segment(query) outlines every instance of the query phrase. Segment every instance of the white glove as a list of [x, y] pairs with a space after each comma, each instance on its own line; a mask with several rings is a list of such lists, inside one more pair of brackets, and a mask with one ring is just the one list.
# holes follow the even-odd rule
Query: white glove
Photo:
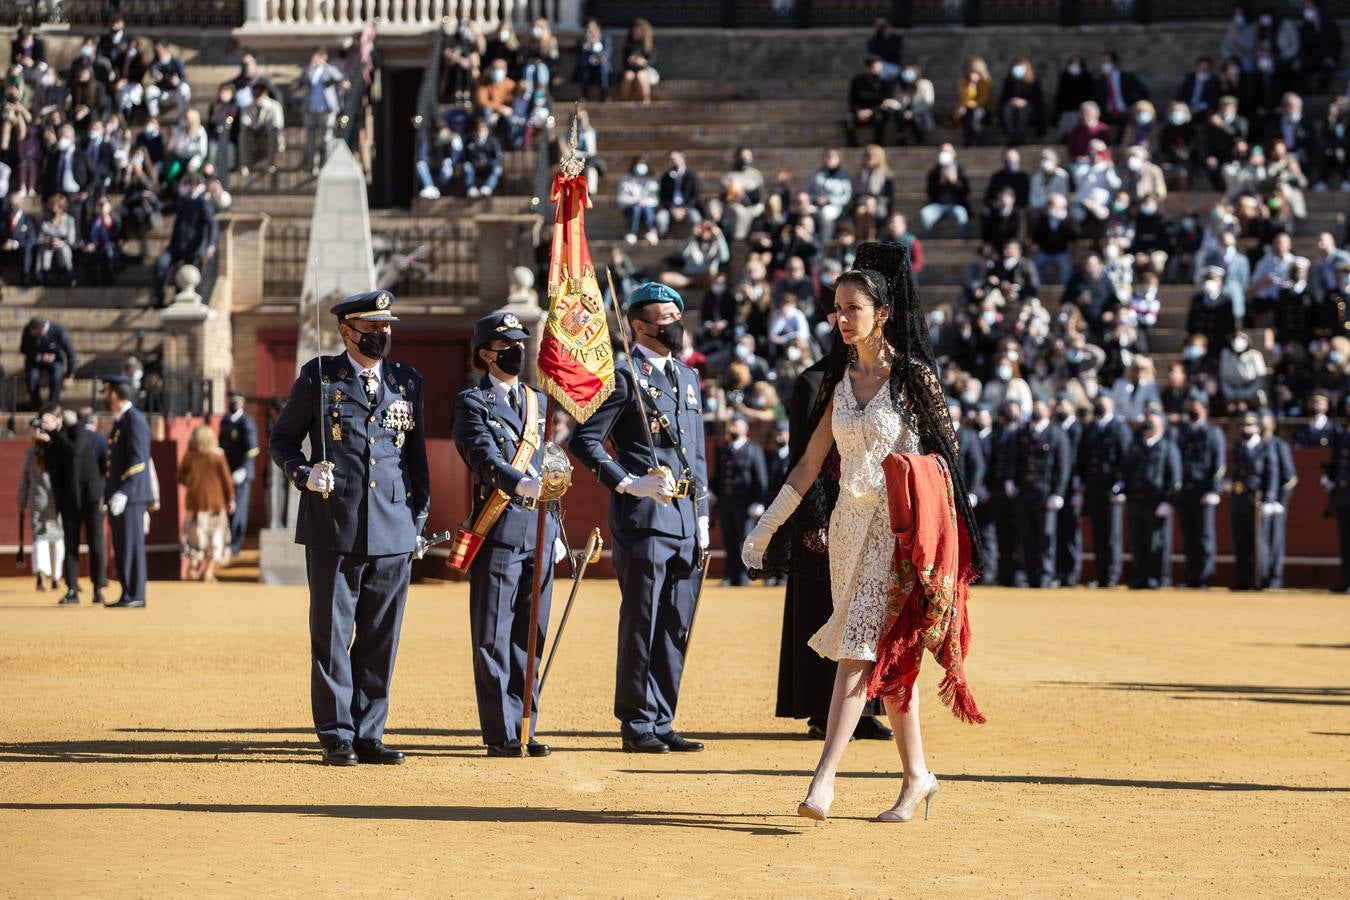
[[970, 506], [972, 510], [976, 508], [979, 502], [979, 499], [977, 495], [973, 493], [969, 493], [968, 496]]
[[1155, 516], [1160, 518], [1170, 515], [1172, 511], [1172, 505], [1165, 501], [1159, 503], [1155, 509]]
[[555, 565], [566, 559], [568, 552], [567, 544], [559, 537], [555, 537], [553, 549], [553, 562]]
[[1110, 502], [1117, 505], [1126, 503], [1126, 496], [1122, 493], [1113, 493], [1110, 498]]
[[1009, 498], [1014, 498], [1017, 494], [1017, 489], [1013, 480], [1006, 480], [1004, 484], [1005, 495]]
[[232, 475], [232, 480], [235, 485], [241, 485], [245, 482], [247, 473], [243, 467], [233, 470]]
[[110, 515], [115, 517], [120, 516], [124, 513], [128, 503], [128, 498], [125, 493], [118, 491], [108, 500], [108, 508]]
[[640, 477], [628, 476], [619, 484], [617, 490], [621, 493], [625, 493], [636, 497], [664, 502], [672, 498], [674, 494], [675, 486], [671, 475], [652, 473]]
[[1046, 505], [1046, 508], [1051, 511], [1058, 511], [1062, 509], [1064, 505], [1064, 500], [1062, 496], [1057, 495], [1053, 495], [1048, 498]]
[[700, 551], [707, 549], [710, 544], [710, 522], [708, 516], [699, 516], [697, 519], [697, 541]]
[[1325, 474], [1321, 476], [1320, 482], [1324, 490], [1329, 491], [1334, 488], [1334, 482], [1330, 477]]
[[332, 491], [335, 487], [335, 480], [332, 470], [326, 467], [315, 465], [310, 471], [306, 483], [306, 489], [320, 494]]
[[516, 484], [515, 489], [515, 493], [520, 496], [533, 500], [539, 500], [541, 494], [542, 484], [539, 479], [531, 477], [526, 477], [519, 480]]
[[1276, 501], [1262, 503], [1262, 514], [1268, 516], [1277, 515], [1284, 512], [1284, 506]]
[[756, 519], [763, 515], [766, 507], [760, 503], [753, 503], [748, 509], [748, 515], [752, 518]]
[[1217, 506], [1221, 499], [1219, 494], [1215, 492], [1208, 492], [1201, 497], [1202, 503], [1207, 506]]
[[427, 541], [423, 536], [419, 535], [416, 540], [415, 548], [412, 554], [413, 559], [420, 560], [424, 558], [427, 548]]
[[764, 554], [774, 533], [790, 516], [800, 503], [802, 498], [791, 485], [784, 485], [774, 500], [759, 519], [756, 525], [746, 537], [741, 548], [742, 559], [747, 568], [757, 570], [762, 568]]

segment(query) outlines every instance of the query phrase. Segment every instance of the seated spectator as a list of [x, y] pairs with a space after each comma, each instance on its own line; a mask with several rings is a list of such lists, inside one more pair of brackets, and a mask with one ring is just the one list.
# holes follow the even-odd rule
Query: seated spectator
[[783, 345], [774, 367], [774, 383], [779, 395], [790, 395], [800, 375], [816, 361], [809, 341], [793, 339]]
[[[1175, 360], [1168, 367], [1166, 383], [1161, 390], [1162, 408], [1172, 426], [1180, 426], [1186, 416], [1187, 404], [1191, 398], [1194, 390], [1189, 381], [1184, 363]], [[1206, 396], [1201, 392], [1200, 396]]]
[[1016, 204], [1016, 198], [1012, 188], [1004, 188], [984, 212], [981, 225], [981, 239], [986, 243], [1001, 247], [1007, 242], [1020, 238], [1022, 225], [1021, 214]]
[[842, 165], [839, 153], [835, 149], [826, 150], [821, 168], [817, 170], [808, 184], [808, 191], [813, 205], [818, 233], [823, 241], [829, 241], [833, 236], [835, 224], [848, 206], [852, 198], [852, 180]]
[[640, 234], [652, 245], [658, 242], [655, 220], [656, 210], [659, 201], [659, 184], [650, 174], [644, 157], [634, 157], [629, 171], [620, 180], [618, 187], [618, 204], [628, 226], [624, 239], [631, 245], [636, 243]]
[[994, 359], [991, 371], [992, 376], [984, 385], [980, 400], [981, 404], [991, 407], [1001, 407], [1006, 402], [1011, 401], [1017, 403], [1021, 408], [1029, 409], [1032, 402], [1032, 392], [1027, 382], [1022, 378], [1019, 363], [1010, 356], [1000, 355]]
[[1210, 266], [1205, 269], [1200, 289], [1192, 296], [1185, 329], [1189, 338], [1198, 335], [1205, 337], [1206, 353], [1211, 362], [1217, 362], [1218, 349], [1226, 344], [1229, 337], [1237, 327], [1231, 298], [1223, 293], [1225, 271], [1217, 266]]
[[68, 386], [76, 370], [76, 357], [73, 344], [64, 328], [59, 324], [42, 317], [35, 316], [28, 321], [20, 338], [19, 353], [24, 357], [24, 376], [30, 400], [34, 409], [40, 408], [43, 401], [40, 393], [41, 381], [45, 375], [49, 387], [48, 402], [54, 403], [59, 401], [64, 388]]
[[786, 411], [773, 384], [763, 379], [751, 384], [745, 391], [742, 399], [732, 410], [744, 416], [751, 422], [774, 422], [786, 415]]
[[[751, 383], [765, 381], [769, 376], [770, 369], [766, 360], [757, 353], [757, 337], [752, 334], [746, 334], [737, 338], [736, 345], [733, 352], [736, 363], [741, 367], [748, 379], [741, 389], [748, 388]], [[728, 403], [740, 403], [740, 398], [728, 397]]]
[[740, 281], [735, 288], [736, 315], [733, 327], [737, 338], [746, 335], [757, 336], [767, 334], [769, 318], [773, 307], [767, 268], [762, 259], [752, 258], [745, 263]]
[[173, 186], [183, 174], [190, 172], [199, 172], [206, 161], [209, 150], [209, 136], [201, 121], [200, 113], [195, 109], [188, 109], [185, 114], [183, 120], [175, 130], [170, 142], [168, 158], [162, 182], [167, 186]]
[[1065, 138], [1066, 151], [1070, 160], [1075, 161], [1090, 154], [1090, 145], [1094, 142], [1104, 142], [1109, 137], [1110, 127], [1100, 120], [1100, 109], [1095, 102], [1088, 101], [1079, 106], [1078, 121], [1068, 132]]
[[73, 287], [77, 282], [74, 266], [74, 249], [78, 243], [78, 229], [74, 218], [67, 213], [68, 202], [65, 196], [58, 194], [48, 202], [48, 214], [40, 228], [40, 250], [38, 266], [39, 277], [45, 285], [60, 285]]
[[88, 226], [86, 240], [82, 248], [90, 274], [87, 283], [100, 286], [112, 286], [114, 273], [120, 261], [120, 241], [121, 223], [113, 213], [111, 200], [106, 194], [97, 199], [94, 216]]
[[1248, 289], [1248, 309], [1253, 316], [1274, 310], [1279, 300], [1281, 291], [1290, 284], [1293, 264], [1296, 258], [1292, 250], [1292, 238], [1285, 232], [1276, 235], [1270, 247], [1257, 263], [1253, 271]]
[[700, 191], [698, 176], [688, 168], [684, 154], [678, 151], [672, 151], [669, 156], [669, 168], [661, 178], [659, 188], [660, 200], [656, 216], [657, 230], [660, 237], [666, 237], [670, 232], [672, 224], [688, 222], [692, 227], [703, 221], [700, 209]]
[[[524, 64], [522, 78], [526, 83], [533, 81], [547, 88], [551, 81], [551, 73], [558, 68], [560, 56], [557, 38], [553, 33], [548, 19], [541, 16], [533, 20], [529, 33], [521, 41], [521, 57]], [[537, 74], [532, 74], [532, 70], [537, 70]]]
[[186, 71], [181, 61], [173, 55], [169, 46], [165, 41], [156, 39], [153, 45], [154, 56], [147, 68], [148, 84], [145, 89], [146, 106], [149, 116], [159, 118], [164, 103], [172, 105], [179, 113], [188, 108], [191, 98], [191, 91]]
[[1263, 354], [1251, 345], [1246, 331], [1236, 331], [1221, 353], [1219, 367], [1219, 389], [1228, 415], [1237, 415], [1250, 410], [1258, 409], [1267, 405], [1266, 385], [1268, 372]]
[[927, 175], [927, 194], [928, 202], [920, 211], [920, 224], [925, 236], [931, 236], [934, 227], [944, 219], [951, 218], [956, 223], [959, 236], [964, 237], [969, 220], [968, 200], [969, 196], [969, 184], [957, 161], [955, 150], [951, 144], [942, 144], [937, 155], [937, 163]]
[[124, 181], [124, 194], [120, 215], [123, 238], [137, 238], [141, 241], [140, 258], [146, 255], [145, 243], [149, 235], [162, 222], [162, 207], [159, 197], [159, 183], [153, 166], [149, 162], [144, 148], [137, 148], [132, 151]]
[[1313, 264], [1310, 277], [1312, 296], [1319, 301], [1330, 295], [1344, 293], [1347, 273], [1350, 269], [1350, 252], [1338, 248], [1333, 234], [1325, 231], [1320, 234], [1317, 241], [1318, 256]]
[[1301, 220], [1307, 217], [1306, 197], [1304, 192], [1308, 186], [1308, 181], [1303, 168], [1297, 157], [1291, 154], [1282, 140], [1276, 139], [1270, 143], [1270, 153], [1266, 169], [1266, 176], [1269, 182], [1269, 196], [1278, 196], [1281, 201], [1281, 208], [1287, 210], [1290, 217]]
[[1001, 123], [1009, 144], [1015, 146], [1026, 142], [1030, 135], [1041, 136], [1045, 134], [1045, 114], [1043, 92], [1030, 60], [1024, 57], [1013, 59], [1003, 83], [999, 101]]
[[1277, 353], [1294, 345], [1306, 345], [1312, 336], [1312, 297], [1309, 280], [1310, 261], [1303, 257], [1295, 257], [1286, 280], [1273, 307], [1273, 324]]
[[1156, 371], [1152, 361], [1147, 355], [1135, 354], [1127, 365], [1125, 374], [1115, 380], [1111, 387], [1110, 393], [1114, 401], [1116, 413], [1126, 420], [1133, 420], [1143, 416], [1149, 405], [1157, 403], [1161, 407], [1161, 397], [1156, 380]]
[[238, 133], [239, 174], [246, 179], [253, 168], [258, 167], [270, 175], [277, 171], [276, 161], [278, 154], [284, 150], [284, 113], [281, 103], [273, 97], [267, 84], [259, 82], [251, 91], [253, 102], [240, 110]]
[[1317, 128], [1314, 151], [1309, 160], [1309, 175], [1317, 180], [1313, 190], [1320, 192], [1326, 190], [1328, 186], [1339, 186], [1342, 191], [1350, 190], [1350, 101], [1343, 97], [1337, 97], [1329, 103], [1326, 115]]
[[10, 63], [21, 67], [26, 81], [35, 81], [47, 68], [45, 45], [42, 39], [34, 35], [32, 25], [24, 23], [19, 26], [10, 46]]
[[486, 43], [477, 22], [470, 18], [463, 18], [453, 34], [447, 37], [443, 52], [441, 82], [439, 86], [439, 98], [458, 104], [470, 103], [474, 81], [483, 67], [483, 57], [486, 51]]
[[1123, 241], [1111, 235], [1101, 242], [1101, 257], [1103, 268], [1113, 287], [1116, 302], [1121, 306], [1127, 306], [1133, 290], [1134, 272], [1134, 258], [1124, 252]]
[[866, 51], [882, 61], [882, 75], [889, 80], [895, 81], [900, 76], [903, 59], [903, 34], [897, 29], [893, 28], [887, 19], [880, 17], [874, 20], [872, 33], [868, 40]]
[[981, 57], [972, 57], [967, 60], [963, 74], [958, 80], [956, 89], [957, 103], [953, 118], [962, 125], [963, 145], [968, 147], [982, 145], [984, 131], [994, 111], [993, 82], [987, 65]]
[[1151, 148], [1155, 145], [1160, 128], [1155, 107], [1150, 100], [1138, 100], [1131, 108], [1122, 136], [1121, 145], [1127, 148], [1142, 147]]
[[1158, 295], [1159, 277], [1152, 272], [1145, 272], [1135, 285], [1128, 302], [1127, 309], [1128, 315], [1122, 318], [1135, 329], [1135, 343], [1139, 351], [1145, 353], [1149, 352], [1149, 334], [1156, 325], [1161, 306]]
[[1036, 251], [1033, 258], [1041, 283], [1051, 283], [1046, 270], [1052, 266], [1056, 269], [1057, 284], [1067, 285], [1073, 272], [1073, 260], [1072, 243], [1078, 236], [1076, 227], [1069, 216], [1067, 200], [1063, 194], [1052, 193], [1044, 215], [1038, 218], [1031, 232], [1031, 239]]
[[870, 127], [872, 143], [879, 144], [885, 143], [886, 124], [895, 122], [899, 104], [894, 97], [894, 83], [883, 75], [883, 63], [880, 58], [870, 54], [865, 58], [863, 71], [853, 77], [850, 83], [848, 102], [848, 114], [845, 125], [850, 146], [859, 146], [859, 130]]
[[213, 207], [205, 196], [207, 186], [199, 173], [189, 173], [183, 177], [173, 208], [174, 217], [173, 228], [168, 245], [155, 260], [154, 273], [153, 303], [157, 306], [163, 305], [164, 291], [171, 272], [179, 265], [186, 263], [194, 265], [200, 270], [215, 255], [218, 239], [218, 228]]
[[1053, 111], [1056, 133], [1059, 137], [1064, 137], [1079, 123], [1083, 103], [1092, 102], [1095, 95], [1095, 85], [1093, 77], [1087, 69], [1087, 64], [1083, 55], [1073, 54], [1062, 70], [1057, 85], [1055, 103]]
[[510, 22], [502, 19], [499, 23], [498, 29], [486, 42], [481, 62], [482, 67], [491, 67], [494, 62], [501, 60], [506, 63], [508, 74], [513, 78], [519, 73], [521, 66], [520, 43]]
[[888, 216], [884, 230], [878, 236], [878, 240], [884, 243], [900, 244], [906, 247], [909, 254], [911, 272], [917, 276], [923, 271], [924, 261], [922, 243], [918, 238], [908, 231], [906, 218], [903, 214], [896, 212]]
[[139, 148], [144, 151], [148, 163], [155, 171], [157, 178], [163, 174], [167, 157], [167, 148], [166, 139], [160, 128], [156, 118], [150, 117], [133, 143], [133, 148]]
[[694, 227], [694, 231], [680, 252], [681, 267], [679, 271], [665, 271], [658, 277], [661, 282], [678, 290], [688, 289], [705, 289], [711, 285], [714, 278], [730, 260], [730, 251], [721, 230], [712, 221], [703, 221]]
[[487, 122], [480, 119], [475, 122], [473, 134], [465, 145], [462, 172], [467, 196], [471, 198], [490, 197], [495, 190], [502, 174], [502, 147], [491, 133]]
[[1089, 155], [1075, 164], [1073, 174], [1076, 187], [1070, 212], [1076, 223], [1086, 230], [1101, 230], [1111, 213], [1111, 203], [1115, 193], [1121, 189], [1121, 180], [1115, 171], [1110, 152], [1103, 141], [1095, 140], [1089, 146]]
[[[861, 201], [865, 198], [871, 198], [872, 202], [866, 210], [873, 222], [883, 221], [889, 216], [894, 194], [894, 177], [887, 160], [885, 149], [875, 144], [871, 144], [864, 148], [860, 169], [855, 177], [852, 192], [855, 202]], [[860, 224], [855, 221], [855, 228]]]
[[934, 114], [935, 92], [931, 81], [924, 77], [919, 65], [909, 64], [900, 71], [900, 79], [895, 91], [896, 119], [898, 129], [897, 142], [902, 145], [912, 142], [917, 145], [925, 145], [928, 136], [936, 126]]
[[984, 193], [984, 206], [992, 206], [1001, 192], [1005, 189], [1013, 190], [1015, 206], [1021, 211], [1027, 207], [1029, 200], [1031, 179], [1022, 169], [1020, 152], [1015, 148], [1010, 148], [1005, 151], [1002, 166], [991, 174]]
[[698, 346], [709, 353], [715, 353], [722, 345], [729, 344], [735, 335], [735, 330], [738, 323], [738, 304], [736, 296], [729, 290], [726, 273], [719, 272], [704, 295], [700, 307], [698, 341]]
[[765, 213], [765, 184], [763, 175], [754, 165], [754, 154], [749, 148], [742, 147], [737, 150], [730, 169], [722, 177], [722, 194], [732, 240], [745, 240], [749, 235], [754, 224]]
[[[1223, 272], [1222, 291], [1232, 304], [1233, 312], [1236, 321], [1241, 322], [1246, 313], [1246, 300], [1250, 278], [1250, 264], [1248, 258], [1236, 247], [1236, 237], [1232, 231], [1223, 231], [1219, 239], [1219, 244], [1215, 249], [1204, 254], [1198, 263], [1203, 267], [1217, 267]], [[1205, 268], [1203, 277], [1208, 277], [1211, 269]]]
[[31, 283], [36, 270], [36, 255], [41, 241], [40, 226], [24, 209], [24, 195], [14, 190], [6, 199], [6, 209], [0, 224], [0, 260], [9, 265], [17, 263], [21, 272], [21, 284], [26, 287]]
[[778, 361], [784, 348], [789, 344], [795, 342], [802, 344], [809, 342], [811, 335], [809, 323], [806, 316], [798, 305], [798, 297], [792, 293], [783, 293], [778, 300], [776, 309], [769, 322], [768, 340], [769, 358], [774, 364]]
[[126, 31], [124, 16], [119, 12], [114, 11], [108, 21], [109, 28], [98, 40], [96, 58], [106, 67], [109, 74], [107, 81], [111, 83], [127, 78], [132, 65], [139, 55], [135, 40]]
[[1184, 77], [1178, 86], [1173, 99], [1187, 106], [1193, 118], [1200, 122], [1217, 108], [1219, 96], [1219, 84], [1213, 73], [1213, 59], [1208, 56], [1201, 56], [1195, 60], [1193, 71]]
[[1303, 101], [1297, 94], [1289, 92], [1282, 95], [1278, 114], [1272, 114], [1266, 121], [1263, 133], [1264, 140], [1269, 144], [1277, 139], [1283, 140], [1289, 151], [1301, 164], [1306, 163], [1310, 153], [1314, 148], [1316, 129], [1315, 124], [1306, 120], [1303, 116]]
[[1095, 253], [1089, 253], [1083, 257], [1082, 261], [1065, 286], [1063, 301], [1073, 303], [1082, 313], [1088, 328], [1090, 340], [1099, 343], [1105, 332], [1105, 326], [1114, 320], [1114, 312], [1117, 305], [1115, 286], [1108, 276], [1100, 256]]
[[1183, 190], [1189, 189], [1193, 169], [1200, 158], [1199, 133], [1192, 120], [1190, 111], [1184, 103], [1174, 102], [1168, 108], [1168, 119], [1159, 132], [1157, 144], [1157, 160], [1169, 184]]
[[1342, 36], [1333, 15], [1324, 14], [1322, 0], [1303, 0], [1303, 21], [1299, 27], [1297, 75], [1302, 79], [1302, 87], [1314, 93], [1325, 93], [1330, 82], [1339, 75], [1339, 65], [1343, 47]]
[[1132, 201], [1137, 201], [1145, 196], [1151, 196], [1160, 201], [1165, 200], [1167, 193], [1167, 186], [1162, 168], [1152, 162], [1147, 148], [1140, 146], [1130, 147], [1125, 159], [1124, 165], [1118, 172], [1124, 190], [1128, 193]]
[[1166, 272], [1169, 260], [1176, 254], [1176, 236], [1172, 221], [1162, 209], [1158, 198], [1150, 194], [1141, 198], [1132, 221], [1134, 236], [1130, 249], [1135, 256], [1135, 266], [1148, 268], [1153, 273], [1160, 276]]
[[1051, 195], [1056, 194], [1067, 196], [1071, 191], [1071, 181], [1068, 172], [1059, 166], [1059, 160], [1057, 152], [1050, 148], [1045, 148], [1041, 152], [1039, 163], [1034, 172], [1029, 176], [1027, 202], [1029, 210], [1037, 214], [1045, 210]]
[[1108, 50], [1100, 53], [1100, 67], [1101, 75], [1096, 84], [1095, 99], [1101, 113], [1101, 118], [1111, 129], [1111, 143], [1117, 143], [1124, 127], [1127, 113], [1136, 101], [1149, 98], [1149, 91], [1133, 73], [1121, 69], [1115, 52]]
[[809, 215], [797, 217], [784, 226], [779, 237], [779, 241], [774, 257], [774, 268], [779, 269], [786, 268], [793, 258], [799, 258], [808, 269], [815, 269], [823, 246], [816, 232], [815, 219]]
[[489, 126], [507, 148], [515, 149], [518, 145], [518, 139], [523, 133], [524, 120], [516, 115], [515, 106], [518, 96], [518, 83], [509, 77], [506, 59], [497, 59], [485, 68], [475, 87], [474, 96], [475, 114], [488, 122]]
[[84, 136], [93, 121], [101, 120], [110, 113], [112, 105], [101, 82], [94, 78], [93, 66], [85, 65], [77, 65], [70, 89], [70, 121], [75, 127], [78, 134]]
[[598, 22], [593, 18], [586, 22], [582, 36], [577, 46], [577, 61], [575, 79], [579, 86], [580, 95], [583, 100], [589, 99], [593, 88], [600, 100], [606, 100], [612, 76], [612, 49], [610, 41], [603, 33]]
[[1288, 79], [1285, 74], [1279, 71], [1271, 47], [1264, 44], [1258, 49], [1255, 70], [1244, 73], [1242, 90], [1239, 95], [1241, 113], [1259, 129], [1273, 115], [1279, 111], [1282, 97], [1288, 89]]
[[235, 98], [235, 90], [231, 82], [226, 82], [218, 86], [217, 96], [208, 109], [207, 118], [207, 126], [209, 141], [208, 157], [220, 171], [229, 172], [235, 169], [238, 156], [237, 148], [238, 126], [238, 110]]
[[1028, 309], [1027, 305], [1036, 300], [1040, 292], [1041, 282], [1034, 266], [1024, 257], [1020, 241], [1012, 238], [999, 244], [1001, 256], [990, 270], [991, 276], [997, 278], [997, 288], [1008, 303], [1022, 303], [1024, 311]]

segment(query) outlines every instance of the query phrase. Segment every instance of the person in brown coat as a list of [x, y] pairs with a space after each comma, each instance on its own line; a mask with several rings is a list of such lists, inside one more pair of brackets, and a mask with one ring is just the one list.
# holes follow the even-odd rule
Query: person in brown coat
[[229, 564], [229, 517], [235, 509], [234, 486], [226, 459], [218, 444], [214, 430], [203, 424], [193, 429], [188, 448], [179, 466], [178, 481], [186, 487], [185, 514], [183, 529], [183, 555], [188, 562], [188, 577], [209, 582], [215, 581], [214, 569], [217, 563]]

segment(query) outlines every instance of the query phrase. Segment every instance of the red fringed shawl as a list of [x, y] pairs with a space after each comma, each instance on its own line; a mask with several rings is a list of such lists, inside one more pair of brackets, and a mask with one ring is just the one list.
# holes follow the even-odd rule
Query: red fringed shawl
[[975, 577], [970, 565], [970, 539], [956, 508], [950, 472], [940, 455], [890, 454], [883, 462], [891, 524], [895, 539], [886, 623], [877, 653], [877, 661], [867, 682], [868, 696], [899, 697], [907, 711], [925, 648], [947, 672], [939, 687], [939, 696], [963, 722], [985, 723], [965, 679], [963, 665], [970, 648], [971, 635], [967, 611], [968, 585]]

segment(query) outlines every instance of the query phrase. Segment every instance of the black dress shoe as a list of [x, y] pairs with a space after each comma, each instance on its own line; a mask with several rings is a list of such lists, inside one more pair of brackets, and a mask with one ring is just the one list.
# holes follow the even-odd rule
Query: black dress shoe
[[101, 590], [96, 590], [94, 594], [92, 602], [96, 605], [106, 605], [105, 599]]
[[514, 739], [492, 744], [486, 744], [487, 756], [497, 758], [521, 758], [521, 746], [519, 741]]
[[536, 758], [546, 757], [551, 754], [551, 750], [548, 745], [531, 739], [526, 746], [526, 751], [529, 757]]
[[127, 609], [134, 608], [143, 608], [147, 605], [144, 599], [131, 599], [124, 597], [113, 603], [104, 603], [105, 607], [110, 609], [115, 608]]
[[648, 733], [634, 739], [623, 738], [622, 744], [623, 752], [660, 754], [669, 753], [672, 748], [654, 734]]
[[352, 744], [357, 759], [364, 764], [398, 765], [403, 763], [405, 758], [402, 752], [387, 747], [378, 739], [357, 739]]
[[58, 601], [60, 605], [67, 605], [78, 604], [79, 600], [78, 594], [75, 590], [70, 590]]
[[808, 721], [808, 737], [815, 740], [825, 740], [827, 733], [826, 722], [811, 717]]
[[854, 739], [871, 740], [891, 740], [895, 737], [893, 731], [884, 725], [874, 716], [863, 716], [855, 728]]
[[331, 766], [354, 766], [358, 764], [358, 758], [351, 741], [342, 740], [329, 747], [325, 748], [322, 755], [323, 764]]
[[657, 737], [673, 752], [700, 752], [704, 750], [704, 744], [701, 742], [688, 740], [676, 732], [672, 731]]

